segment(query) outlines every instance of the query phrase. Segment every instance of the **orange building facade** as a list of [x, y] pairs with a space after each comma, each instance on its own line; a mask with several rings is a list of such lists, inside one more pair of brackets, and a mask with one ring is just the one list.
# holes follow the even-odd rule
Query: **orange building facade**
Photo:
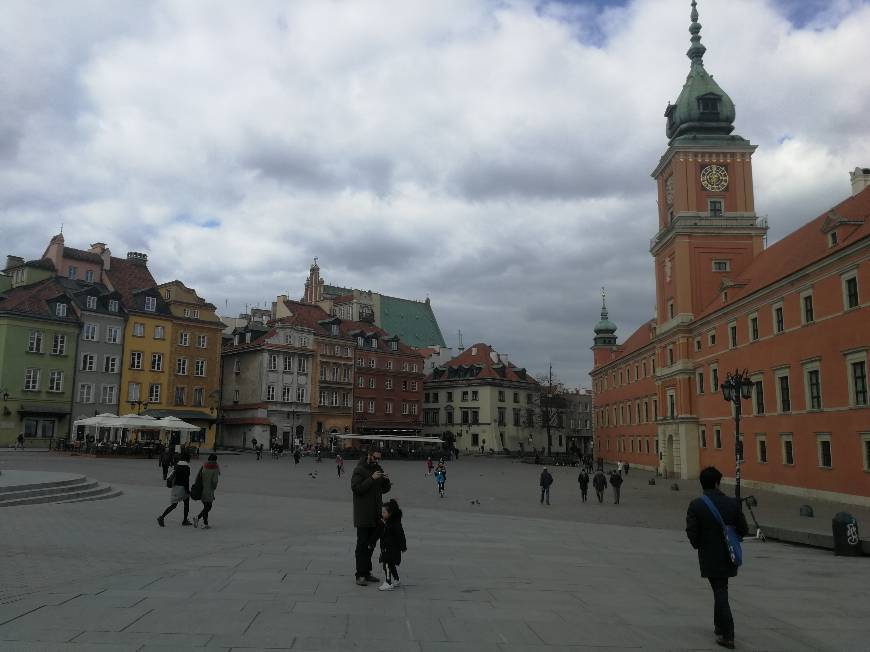
[[751, 398], [741, 404], [742, 481], [745, 485], [870, 505], [870, 404], [868, 400], [868, 356], [870, 329], [870, 169], [853, 171], [851, 196], [771, 246], [765, 248], [766, 220], [755, 215], [752, 158], [756, 147], [733, 133], [734, 104], [705, 70], [697, 14], [693, 13], [690, 73], [676, 104], [669, 104], [666, 113], [669, 145], [652, 175], [658, 187], [659, 230], [650, 243], [656, 278], [656, 318], [643, 325], [620, 346], [605, 306], [595, 331], [593, 383], [595, 391], [596, 455], [612, 461], [619, 459], [675, 477], [695, 478], [702, 467], [715, 464], [727, 477], [734, 477], [737, 453], [733, 407], [723, 399], [721, 384], [730, 372], [747, 371], [753, 385]]

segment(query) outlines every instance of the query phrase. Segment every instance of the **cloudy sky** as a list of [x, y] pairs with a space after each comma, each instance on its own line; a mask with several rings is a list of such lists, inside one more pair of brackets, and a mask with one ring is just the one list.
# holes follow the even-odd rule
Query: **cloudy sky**
[[[318, 256], [327, 282], [431, 301], [450, 346], [461, 328], [466, 344], [484, 340], [536, 372], [552, 362], [560, 378], [587, 386], [593, 324], [598, 320], [602, 284], [622, 338], [652, 315], [654, 286], [648, 244], [658, 225], [651, 172], [666, 147], [663, 110], [677, 96], [688, 71], [689, 0], [582, 1], [474, 0], [155, 2], [6, 0], [0, 27], [0, 252], [37, 258], [62, 222], [70, 247], [105, 241], [116, 255], [143, 250], [158, 281], [181, 279], [229, 314], [273, 299], [278, 292], [300, 297], [311, 258]], [[706, 66], [737, 104], [737, 132], [760, 146], [755, 158], [757, 211], [769, 216], [774, 241], [848, 195], [848, 170], [870, 164], [870, 79], [866, 65], [870, 4], [857, 0], [700, 0]]]

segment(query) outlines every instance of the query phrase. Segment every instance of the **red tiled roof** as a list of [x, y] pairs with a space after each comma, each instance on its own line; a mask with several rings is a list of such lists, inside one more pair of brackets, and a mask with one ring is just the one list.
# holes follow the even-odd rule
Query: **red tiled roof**
[[64, 246], [63, 251], [63, 257], [77, 260], [99, 264], [103, 263], [100, 255], [93, 252], [83, 250]]
[[616, 346], [613, 352], [613, 358], [603, 363], [600, 367], [596, 368], [595, 373], [601, 368], [619, 360], [621, 360], [651, 343], [653, 339], [652, 327], [656, 320], [649, 320], [638, 327], [634, 333], [620, 345]]
[[0, 313], [11, 313], [46, 318], [74, 323], [78, 321], [73, 309], [69, 308], [66, 317], [57, 317], [50, 308], [47, 302], [60, 296], [66, 297], [65, 291], [55, 277], [52, 277], [30, 285], [23, 286], [0, 293]]
[[422, 348], [415, 349], [423, 358], [427, 358], [433, 355], [437, 350], [433, 347], [426, 347]]
[[[836, 252], [847, 246], [870, 236], [870, 187], [837, 205], [772, 245], [760, 254], [740, 276], [736, 281], [746, 284], [729, 288], [729, 301], [724, 305], [719, 297], [713, 300], [697, 318], [699, 319], [726, 308], [731, 304]], [[860, 224], [844, 224], [838, 228], [838, 244], [830, 248], [827, 232], [822, 230], [828, 220], [832, 223], [839, 221], [864, 222]]]
[[122, 297], [125, 305], [128, 309], [135, 308], [135, 303], [133, 299], [133, 293], [137, 290], [156, 287], [157, 283], [146, 266], [140, 263], [129, 261], [121, 258], [111, 257], [111, 268], [107, 272], [108, 278], [112, 286]]
[[[504, 364], [504, 376], [498, 370], [499, 361], [493, 359], [494, 350], [491, 346], [484, 343], [476, 343], [437, 369], [479, 365], [483, 368], [477, 376], [471, 376], [467, 378], [480, 379], [495, 379], [513, 382], [538, 383], [531, 375], [527, 374], [523, 377], [520, 373], [520, 369], [510, 362], [506, 361], [502, 358], [501, 364]], [[448, 380], [446, 376], [434, 379], [432, 373], [427, 380]]]

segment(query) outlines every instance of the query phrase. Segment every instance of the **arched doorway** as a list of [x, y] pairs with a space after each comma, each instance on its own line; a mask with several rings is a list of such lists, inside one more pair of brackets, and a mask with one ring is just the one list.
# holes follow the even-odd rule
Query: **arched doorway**
[[664, 464], [665, 466], [666, 477], [672, 477], [675, 470], [674, 465], [674, 438], [672, 434], [669, 434], [667, 438], [666, 444]]

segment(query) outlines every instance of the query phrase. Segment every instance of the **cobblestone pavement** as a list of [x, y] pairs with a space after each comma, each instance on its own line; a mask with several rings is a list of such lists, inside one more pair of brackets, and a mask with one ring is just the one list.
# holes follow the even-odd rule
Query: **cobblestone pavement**
[[[648, 487], [633, 470], [620, 506], [578, 503], [574, 470], [556, 469], [552, 507], [539, 505], [536, 487], [538, 469], [501, 460], [464, 459], [450, 465], [445, 499], [439, 499], [421, 463], [386, 462], [405, 516], [410, 549], [401, 566], [403, 586], [390, 593], [354, 586], [349, 477], [337, 478], [331, 462], [255, 460], [251, 456], [225, 457], [210, 531], [180, 527], [180, 509], [168, 516], [166, 529], [154, 522], [169, 498], [154, 460], [111, 460], [12, 452], [0, 454], [0, 469], [27, 468], [84, 474], [123, 488], [124, 496], [108, 501], [62, 505], [38, 505], [0, 509], [0, 650], [472, 650], [476, 651], [621, 649], [712, 650], [712, 599], [681, 528], [689, 486], [678, 496], [663, 487]], [[837, 558], [825, 551], [748, 540], [744, 567], [731, 592], [740, 650], [870, 650], [868, 559]]]

